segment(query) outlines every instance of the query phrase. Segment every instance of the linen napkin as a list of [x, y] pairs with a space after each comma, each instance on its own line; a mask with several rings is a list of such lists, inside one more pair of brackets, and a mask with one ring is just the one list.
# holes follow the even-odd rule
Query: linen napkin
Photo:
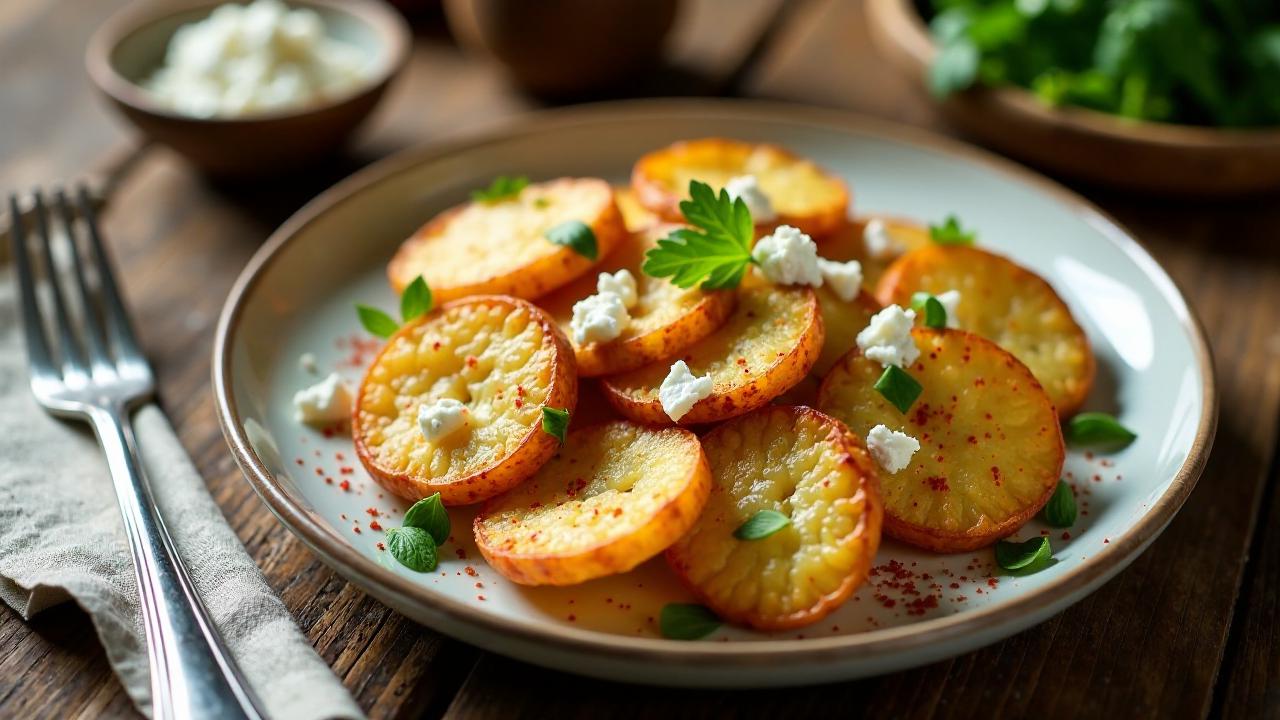
[[[0, 598], [25, 619], [71, 598], [89, 614], [110, 663], [132, 700], [143, 713], [150, 714], [149, 670], [132, 563], [105, 461], [89, 425], [55, 419], [38, 406], [30, 392], [13, 274], [0, 249]], [[275, 595], [226, 522], [159, 407], [150, 404], [136, 411], [134, 423], [142, 458], [156, 500], [197, 587], [225, 641], [270, 718], [286, 720], [363, 717], [359, 707], [296, 626], [284, 604]]]

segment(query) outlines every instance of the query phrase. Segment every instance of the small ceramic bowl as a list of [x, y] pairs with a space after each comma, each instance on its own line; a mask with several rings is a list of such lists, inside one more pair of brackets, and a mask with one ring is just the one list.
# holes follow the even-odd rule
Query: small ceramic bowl
[[[1190, 195], [1221, 195], [1280, 190], [1280, 128], [1251, 130], [1225, 129], [1128, 120], [1085, 108], [1051, 108], [1020, 87], [976, 88], [952, 95], [939, 104], [946, 119], [967, 134], [1000, 151], [1068, 177], [1133, 190]], [[922, 84], [937, 52], [925, 23], [912, 0], [867, 0], [866, 7], [871, 40], [894, 64]]]
[[172, 148], [206, 172], [220, 176], [269, 175], [296, 169], [337, 149], [373, 109], [407, 60], [412, 41], [408, 26], [392, 7], [375, 0], [289, 0], [290, 7], [310, 8], [322, 17], [327, 33], [371, 55], [374, 67], [366, 81], [347, 95], [286, 111], [241, 117], [201, 118], [183, 115], [161, 103], [139, 84], [162, 64], [170, 38], [180, 26], [203, 19], [224, 2], [217, 0], [185, 0], [177, 2], [150, 2], [132, 5], [106, 22], [91, 39], [86, 56], [87, 69], [95, 85], [125, 117], [151, 139]]

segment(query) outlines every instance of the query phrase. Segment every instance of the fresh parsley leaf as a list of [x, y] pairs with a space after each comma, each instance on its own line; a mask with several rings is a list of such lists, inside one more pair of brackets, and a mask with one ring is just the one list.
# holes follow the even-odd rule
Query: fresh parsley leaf
[[910, 307], [923, 315], [924, 326], [935, 329], [944, 329], [947, 324], [947, 316], [946, 309], [938, 298], [928, 292], [917, 292], [912, 295]]
[[441, 494], [438, 492], [430, 496], [419, 500], [406, 512], [403, 523], [405, 527], [419, 528], [428, 531], [437, 546], [441, 546], [448, 540], [451, 529], [450, 519], [441, 499]]
[[570, 419], [570, 412], [566, 409], [553, 408], [544, 406], [542, 409], [542, 428], [544, 432], [557, 438], [562, 445], [565, 440], [567, 429]]
[[891, 364], [884, 371], [873, 387], [902, 413], [907, 413], [919, 396], [923, 389], [920, 383], [902, 368]]
[[758, 511], [736, 529], [733, 534], [738, 540], [758, 540], [769, 536], [790, 525], [791, 521], [788, 516], [775, 510], [767, 509]]
[[525, 176], [510, 177], [506, 176], [497, 176], [487, 188], [471, 191], [471, 197], [473, 201], [491, 204], [513, 198], [519, 195], [522, 190], [529, 185], [529, 179]]
[[432, 292], [423, 278], [420, 274], [407, 286], [402, 294], [400, 307], [402, 319], [407, 322], [427, 313], [431, 310], [433, 303]]
[[752, 261], [751, 249], [754, 238], [754, 225], [746, 205], [740, 198], [732, 200], [723, 188], [717, 195], [708, 184], [694, 180], [689, 187], [690, 199], [681, 202], [680, 207], [686, 221], [697, 229], [683, 228], [676, 230], [657, 242], [657, 247], [648, 251], [641, 270], [653, 277], [670, 277], [672, 283], [681, 288], [689, 288], [700, 283], [703, 289], [721, 289], [737, 287]]
[[974, 244], [976, 233], [964, 230], [955, 215], [949, 215], [941, 225], [930, 224], [929, 228], [931, 240], [936, 244], [943, 245], [970, 245]]
[[380, 309], [365, 305], [357, 304], [356, 309], [361, 323], [368, 332], [383, 338], [388, 338], [398, 330], [399, 324], [388, 314]]
[[1047, 537], [1041, 536], [1022, 542], [998, 541], [995, 546], [995, 556], [998, 566], [1005, 570], [1012, 571], [1017, 571], [1021, 574], [1028, 574], [1043, 568], [1053, 556], [1052, 548]]
[[419, 572], [430, 572], [436, 569], [438, 562], [437, 546], [430, 533], [422, 528], [412, 527], [402, 527], [387, 529], [387, 545], [392, 555], [399, 563], [412, 570]]
[[1070, 485], [1060, 480], [1053, 494], [1045, 505], [1042, 515], [1047, 524], [1056, 528], [1069, 528], [1075, 523], [1077, 516], [1077, 508], [1074, 494]]
[[1125, 427], [1114, 417], [1106, 413], [1096, 412], [1084, 412], [1074, 416], [1068, 421], [1065, 434], [1066, 443], [1077, 446], [1106, 446], [1118, 449], [1125, 447], [1134, 441], [1137, 436], [1134, 432]]
[[589, 260], [596, 260], [598, 256], [598, 250], [596, 237], [590, 226], [580, 220], [570, 220], [551, 228], [545, 233], [545, 237], [553, 243], [568, 247]]
[[695, 640], [705, 637], [720, 627], [721, 621], [707, 607], [697, 604], [671, 603], [664, 606], [660, 613], [659, 624], [661, 633], [665, 638], [680, 640]]

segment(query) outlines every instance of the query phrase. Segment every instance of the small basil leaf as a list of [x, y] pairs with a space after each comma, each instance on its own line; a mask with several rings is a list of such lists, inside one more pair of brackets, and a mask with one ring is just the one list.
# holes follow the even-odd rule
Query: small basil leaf
[[543, 431], [557, 438], [563, 444], [570, 418], [570, 413], [567, 409], [563, 409], [548, 407], [542, 407], [542, 427]]
[[419, 528], [428, 531], [437, 546], [441, 546], [448, 540], [451, 529], [450, 519], [441, 499], [441, 494], [438, 492], [433, 495], [418, 501], [406, 512], [403, 523], [405, 527]]
[[1070, 485], [1060, 480], [1056, 489], [1043, 509], [1043, 518], [1048, 525], [1057, 528], [1069, 528], [1074, 524], [1077, 518], [1077, 508], [1074, 494]]
[[1117, 419], [1109, 414], [1098, 412], [1084, 412], [1076, 415], [1068, 421], [1065, 434], [1067, 442], [1072, 445], [1110, 446], [1117, 449], [1127, 446], [1137, 438], [1136, 434], [1119, 423]]
[[580, 255], [590, 260], [597, 260], [598, 252], [596, 237], [590, 226], [580, 220], [570, 220], [551, 228], [545, 233], [545, 237], [553, 243], [568, 247]]
[[471, 196], [473, 201], [485, 203], [495, 203], [518, 196], [523, 189], [529, 184], [529, 179], [524, 176], [509, 177], [505, 176], [497, 176], [487, 188], [472, 191]]
[[680, 640], [695, 640], [704, 637], [719, 628], [721, 622], [707, 607], [696, 604], [669, 603], [662, 608], [659, 622], [661, 634], [666, 638]]
[[884, 371], [873, 387], [901, 412], [905, 414], [919, 397], [923, 389], [920, 383], [903, 369], [890, 364]]
[[410, 321], [430, 311], [433, 304], [432, 292], [422, 276], [419, 275], [406, 287], [401, 297], [401, 314], [404, 321]]
[[436, 545], [430, 533], [421, 528], [414, 527], [388, 528], [387, 535], [387, 545], [393, 557], [404, 566], [417, 572], [429, 572], [435, 570], [438, 564], [438, 557]]
[[996, 542], [995, 555], [998, 566], [1005, 570], [1012, 571], [1033, 572], [1040, 568], [1052, 558], [1053, 553], [1052, 548], [1047, 537], [1040, 536], [1020, 543], [1003, 541]]
[[388, 338], [398, 330], [399, 324], [388, 314], [380, 309], [365, 305], [357, 304], [356, 309], [361, 323], [368, 332], [383, 338]]
[[955, 215], [949, 215], [941, 225], [930, 224], [929, 228], [931, 240], [936, 244], [943, 245], [973, 245], [976, 237], [974, 232], [963, 229]]
[[770, 509], [766, 509], [757, 512], [734, 531], [734, 537], [740, 540], [758, 540], [772, 535], [790, 524], [791, 520], [786, 514]]

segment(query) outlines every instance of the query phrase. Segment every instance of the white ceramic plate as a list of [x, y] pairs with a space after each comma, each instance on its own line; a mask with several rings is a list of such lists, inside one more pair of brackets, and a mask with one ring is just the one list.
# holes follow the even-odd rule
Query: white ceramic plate
[[[490, 650], [546, 666], [624, 681], [696, 686], [790, 685], [847, 679], [919, 665], [989, 644], [1043, 620], [1084, 597], [1126, 566], [1157, 536], [1188, 496], [1204, 464], [1215, 428], [1216, 404], [1210, 357], [1201, 331], [1168, 275], [1119, 227], [1082, 199], [1026, 170], [949, 140], [828, 111], [741, 102], [663, 101], [606, 105], [537, 115], [503, 132], [403, 154], [361, 172], [311, 202], [274, 234], [245, 270], [227, 302], [218, 330], [213, 379], [221, 423], [239, 464], [274, 514], [339, 573], [396, 609], [440, 631]], [[1094, 342], [1100, 373], [1087, 409], [1113, 411], [1140, 436], [1135, 444], [1111, 457], [1069, 453], [1065, 474], [1079, 492], [1082, 515], [1074, 528], [1051, 532], [1057, 563], [1029, 577], [999, 575], [989, 549], [961, 556], [936, 556], [886, 541], [869, 582], [839, 611], [800, 632], [764, 634], [726, 627], [701, 642], [663, 640], [654, 621], [664, 603], [690, 600], [658, 558], [629, 574], [564, 589], [521, 589], [489, 570], [470, 541], [470, 511], [453, 509], [454, 539], [443, 547], [439, 572], [421, 575], [401, 567], [378, 545], [386, 536], [375, 527], [397, 525], [405, 507], [370, 480], [354, 457], [349, 437], [303, 428], [291, 418], [291, 393], [316, 379], [297, 362], [304, 351], [317, 355], [321, 375], [335, 369], [355, 383], [378, 345], [361, 331], [352, 304], [360, 302], [396, 307], [383, 267], [396, 245], [425, 220], [501, 174], [600, 176], [622, 184], [639, 154], [678, 139], [716, 135], [779, 143], [824, 164], [851, 183], [855, 209], [935, 221], [954, 211], [979, 232], [981, 245], [1011, 256], [1048, 278], [1068, 302]], [[1030, 537], [1048, 529], [1033, 521], [1018, 536]]]

